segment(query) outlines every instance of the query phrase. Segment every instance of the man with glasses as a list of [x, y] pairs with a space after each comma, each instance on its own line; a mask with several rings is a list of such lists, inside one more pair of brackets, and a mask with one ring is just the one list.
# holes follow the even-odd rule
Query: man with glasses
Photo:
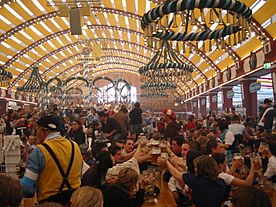
[[26, 171], [23, 178], [20, 180], [24, 196], [27, 197], [32, 197], [37, 192], [37, 199], [40, 204], [47, 201], [60, 203], [64, 205], [69, 203], [71, 195], [74, 190], [79, 188], [81, 183], [82, 157], [79, 147], [76, 143], [61, 136], [60, 129], [60, 119], [54, 116], [44, 116], [37, 121], [38, 129], [39, 145], [34, 149], [30, 155]]

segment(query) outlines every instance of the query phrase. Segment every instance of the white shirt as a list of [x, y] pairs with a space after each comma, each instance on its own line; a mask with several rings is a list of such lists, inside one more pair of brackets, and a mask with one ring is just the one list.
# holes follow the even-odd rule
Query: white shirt
[[270, 178], [274, 175], [276, 175], [276, 158], [275, 156], [271, 156], [268, 161], [269, 161], [268, 164], [267, 170], [266, 171], [264, 175], [265, 176], [269, 178]]
[[233, 123], [234, 124], [230, 124], [228, 128], [230, 129], [228, 130], [231, 130], [234, 134], [235, 135], [241, 134], [242, 135], [245, 128], [246, 127], [241, 124]]
[[139, 165], [137, 160], [133, 157], [131, 159], [126, 161], [122, 163], [117, 164], [111, 168], [108, 169], [106, 176], [106, 180], [108, 180], [110, 178], [117, 178], [117, 174], [118, 175], [120, 170], [124, 168], [130, 168], [135, 169], [139, 176], [140, 174]]
[[83, 161], [82, 170], [82, 175], [86, 174], [85, 173], [90, 167], [88, 164]]
[[182, 190], [183, 195], [184, 194], [188, 192], [189, 191], [189, 187], [185, 184], [184, 188], [180, 185], [178, 181], [173, 177], [171, 177], [168, 183], [168, 187], [171, 192], [174, 192], [178, 190]]
[[207, 128], [207, 120], [205, 120], [207, 119], [203, 120], [202, 124], [203, 126], [203, 127]]
[[265, 123], [264, 122], [265, 118], [267, 114], [270, 110], [274, 110], [274, 108], [272, 107], [270, 107], [266, 109], [259, 122], [258, 125], [263, 127]]
[[235, 139], [234, 134], [231, 130], [228, 130], [225, 135], [225, 144], [232, 145]]
[[224, 180], [227, 185], [231, 185], [231, 184], [235, 177], [231, 175], [224, 172], [222, 172], [217, 176], [220, 178]]

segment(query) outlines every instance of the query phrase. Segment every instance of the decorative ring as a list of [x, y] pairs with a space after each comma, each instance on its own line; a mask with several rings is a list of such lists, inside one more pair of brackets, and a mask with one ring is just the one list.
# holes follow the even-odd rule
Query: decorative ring
[[161, 93], [145, 93], [147, 94], [142, 94], [140, 95], [141, 97], [150, 98], [167, 97], [168, 95], [169, 94]]
[[157, 89], [162, 90], [173, 89], [177, 88], [177, 85], [174, 83], [167, 82], [159, 83], [155, 83], [151, 82], [153, 83], [145, 83], [140, 86], [141, 89], [144, 89], [148, 90], [153, 89], [151, 90]]
[[[252, 16], [252, 10], [243, 3], [236, 0], [173, 0], [175, 1], [168, 2], [155, 8], [151, 10], [145, 14], [142, 19], [141, 24], [143, 31], [150, 24], [160, 18], [160, 19], [164, 16], [171, 13], [177, 13], [186, 10], [193, 10], [196, 8], [200, 9], [207, 8], [218, 8], [234, 12], [244, 17], [245, 19], [250, 20]], [[209, 39], [215, 39], [239, 32], [242, 28], [234, 25], [230, 25], [223, 28], [212, 31], [207, 31], [191, 33], [190, 34], [178, 33], [170, 31], [161, 31], [163, 32], [158, 31], [152, 36], [165, 40], [190, 41], [197, 41]]]
[[140, 68], [139, 68], [138, 72], [141, 74], [151, 70], [155, 70], [168, 69], [178, 69], [178, 71], [186, 71], [193, 72], [193, 67], [192, 67], [189, 65], [181, 63], [161, 63], [157, 64], [153, 63], [154, 64], [149, 64]]
[[17, 91], [26, 92], [36, 92], [40, 90], [42, 88], [40, 86], [36, 86], [32, 85], [32, 86], [23, 87], [25, 86], [20, 87], [17, 87]]
[[0, 69], [0, 75], [2, 75], [8, 78], [9, 79], [11, 79], [13, 76], [11, 73], [3, 69]]
[[182, 41], [199, 41], [209, 39], [216, 39], [239, 32], [242, 29], [238, 26], [224, 26], [226, 27], [216, 30], [213, 31], [209, 30], [210, 31], [195, 32], [187, 34], [183, 33], [168, 31], [157, 32], [156, 35], [153, 36], [163, 40]]

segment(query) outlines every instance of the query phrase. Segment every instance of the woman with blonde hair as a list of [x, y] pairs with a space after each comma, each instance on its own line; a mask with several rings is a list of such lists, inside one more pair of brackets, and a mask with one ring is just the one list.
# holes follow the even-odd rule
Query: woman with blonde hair
[[77, 190], [72, 194], [71, 201], [71, 207], [88, 207], [86, 206], [93, 207], [103, 207], [103, 199], [102, 192], [99, 190], [95, 188], [87, 186], [84, 186]]
[[[119, 173], [116, 181], [115, 184], [103, 192], [104, 198], [104, 207], [118, 207], [116, 206], [125, 207], [138, 207], [142, 206], [145, 190], [141, 189], [139, 189], [139, 177], [137, 171], [131, 168], [123, 168]], [[135, 194], [135, 199], [134, 197]]]
[[203, 155], [194, 159], [193, 161], [195, 168], [195, 174], [187, 173], [183, 173], [178, 170], [169, 160], [166, 161], [167, 167], [170, 172], [174, 178], [184, 185], [185, 183], [192, 191], [192, 200], [197, 207], [204, 207], [209, 206], [216, 207], [220, 207], [227, 195], [227, 187], [224, 181], [218, 177], [219, 172], [219, 168], [215, 160], [211, 157], [207, 155]]

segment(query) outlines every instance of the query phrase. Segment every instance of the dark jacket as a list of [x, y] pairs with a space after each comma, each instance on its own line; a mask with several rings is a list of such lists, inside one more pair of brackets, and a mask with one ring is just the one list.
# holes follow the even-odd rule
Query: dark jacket
[[85, 134], [80, 128], [79, 130], [75, 131], [70, 130], [68, 135], [70, 139], [72, 139], [74, 141], [79, 145], [83, 144], [84, 142], [85, 144]]
[[164, 133], [164, 137], [167, 138], [173, 138], [179, 135], [179, 132], [180, 128], [176, 121], [175, 120], [173, 121], [167, 125], [167, 126]]
[[273, 126], [273, 120], [275, 116], [276, 118], [276, 110], [274, 109], [269, 111], [268, 112], [266, 116], [265, 115], [264, 126], [264, 130], [267, 131], [271, 131]]
[[142, 124], [142, 115], [141, 117], [142, 113], [142, 110], [139, 108], [135, 107], [134, 110], [133, 108], [129, 114], [130, 119], [130, 123], [131, 125]]
[[129, 120], [127, 114], [121, 111], [120, 111], [116, 113], [111, 117], [117, 121], [121, 128], [121, 133], [125, 135], [126, 137], [130, 128], [129, 124]]
[[114, 130], [116, 130], [116, 133], [112, 135], [114, 136], [116, 134], [121, 133], [122, 130], [121, 129], [120, 125], [114, 118], [110, 117], [108, 117], [105, 123], [103, 122], [102, 121], [102, 126], [101, 131], [102, 129], [103, 133], [110, 133]]
[[131, 198], [129, 193], [122, 188], [118, 186], [115, 186], [103, 191], [104, 201], [104, 207], [141, 207], [143, 203], [144, 198], [145, 190], [139, 189], [139, 190], [136, 194], [135, 198]]
[[109, 152], [104, 151], [99, 153], [96, 156], [96, 160], [85, 173], [82, 178], [82, 186], [89, 186], [99, 188], [101, 188], [102, 185], [104, 180], [105, 180], [106, 173], [110, 167], [111, 168], [113, 166], [113, 162], [112, 160]]

